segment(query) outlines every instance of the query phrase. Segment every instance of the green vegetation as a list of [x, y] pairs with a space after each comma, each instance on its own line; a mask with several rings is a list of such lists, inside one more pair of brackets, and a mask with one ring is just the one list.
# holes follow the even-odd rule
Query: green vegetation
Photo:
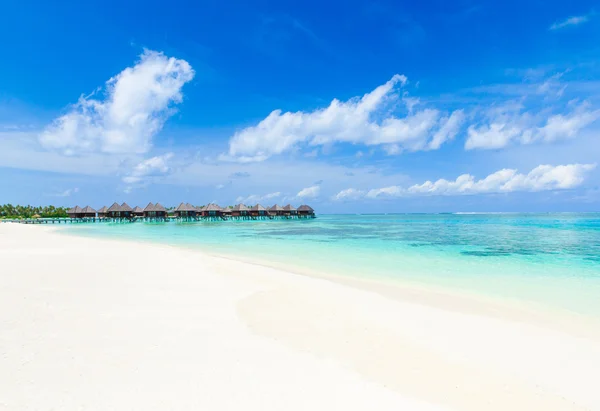
[[14, 206], [11, 204], [6, 204], [4, 205], [0, 205], [0, 219], [24, 219], [33, 218], [38, 216], [42, 218], [64, 218], [68, 217], [67, 212], [68, 208], [64, 207], [46, 206], [40, 206], [36, 207], [28, 205], [29, 206], [22, 206], [18, 205]]

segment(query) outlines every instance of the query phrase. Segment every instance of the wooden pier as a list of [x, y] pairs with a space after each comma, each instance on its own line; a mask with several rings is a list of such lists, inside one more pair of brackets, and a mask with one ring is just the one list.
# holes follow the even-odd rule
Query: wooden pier
[[297, 209], [290, 205], [283, 207], [275, 206], [268, 208], [257, 205], [250, 208], [240, 205], [230, 208], [221, 208], [213, 203], [203, 207], [195, 207], [187, 203], [183, 203], [171, 213], [158, 203], [155, 205], [151, 203], [143, 210], [137, 206], [134, 210], [126, 204], [120, 205], [115, 203], [110, 208], [102, 207], [98, 212], [88, 206], [83, 209], [77, 206], [70, 209], [68, 218], [41, 218], [1, 220], [3, 222], [11, 222], [25, 224], [71, 224], [94, 223], [123, 223], [123, 224], [140, 222], [145, 223], [166, 223], [173, 222], [177, 223], [219, 221], [283, 220], [299, 220], [316, 218], [315, 212], [310, 206], [302, 205]]
[[150, 223], [166, 223], [173, 222], [180, 223], [191, 222], [224, 221], [241, 221], [264, 220], [299, 220], [316, 218], [316, 216], [301, 216], [297, 215], [291, 216], [278, 216], [266, 215], [264, 216], [207, 216], [185, 217], [168, 217], [164, 218], [148, 217], [117, 218], [101, 217], [70, 218], [42, 218], [20, 219], [10, 219], [0, 220], [0, 222], [9, 222], [25, 224], [71, 224], [94, 223], [133, 223], [137, 222]]

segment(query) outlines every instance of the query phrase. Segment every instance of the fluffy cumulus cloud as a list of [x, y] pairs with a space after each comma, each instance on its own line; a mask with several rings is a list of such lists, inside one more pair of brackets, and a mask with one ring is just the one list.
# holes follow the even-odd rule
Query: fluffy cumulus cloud
[[588, 103], [569, 102], [565, 112], [558, 114], [548, 114], [546, 110], [540, 111], [526, 110], [521, 102], [511, 102], [499, 106], [490, 108], [484, 113], [482, 121], [478, 124], [469, 126], [465, 146], [466, 150], [477, 149], [496, 149], [505, 147], [511, 144], [530, 144], [536, 142], [552, 142], [576, 137], [579, 132], [600, 118], [600, 109], [591, 109]]
[[[445, 142], [455, 137], [464, 119], [464, 112], [443, 113], [433, 108], [425, 108], [418, 110], [419, 100], [400, 94], [401, 89], [408, 82], [404, 75], [395, 75], [392, 79], [361, 97], [356, 97], [347, 101], [333, 100], [328, 107], [309, 112], [284, 112], [276, 109], [258, 124], [239, 131], [230, 140], [228, 154], [223, 157], [240, 161], [262, 161], [274, 155], [280, 154], [302, 145], [315, 146], [328, 146], [335, 143], [346, 143], [388, 147], [387, 152], [411, 151], [437, 149]], [[398, 117], [389, 113], [398, 108], [399, 102], [404, 106], [406, 114]]]
[[282, 196], [280, 192], [274, 192], [267, 194], [263, 195], [259, 195], [255, 194], [245, 197], [238, 197], [236, 200], [237, 203], [248, 204], [252, 205], [253, 204], [258, 204], [264, 202], [271, 201]]
[[170, 58], [159, 52], [146, 50], [135, 65], [127, 68], [106, 82], [104, 99], [98, 99], [93, 96], [81, 97], [77, 103], [70, 107], [69, 111], [49, 125], [39, 136], [40, 143], [48, 148], [56, 149], [68, 154], [87, 152], [128, 153], [145, 153], [150, 149], [153, 136], [161, 130], [167, 118], [174, 113], [173, 106], [182, 101], [182, 87], [194, 77], [194, 70], [185, 60]]
[[140, 183], [152, 177], [163, 176], [167, 174], [171, 171], [171, 167], [169, 165], [169, 161], [173, 158], [174, 154], [172, 153], [167, 153], [163, 155], [152, 157], [141, 162], [134, 167], [129, 174], [122, 178], [124, 183], [131, 184], [135, 184]]
[[303, 189], [297, 193], [296, 197], [300, 199], [315, 198], [319, 196], [321, 188], [319, 185], [314, 185], [310, 187], [308, 187]]
[[440, 179], [434, 182], [428, 181], [408, 187], [392, 186], [364, 191], [353, 189], [347, 189], [340, 192], [333, 198], [337, 200], [354, 199], [365, 197], [373, 199], [380, 198], [425, 195], [459, 195], [497, 193], [506, 193], [524, 191], [531, 192], [566, 189], [572, 189], [582, 184], [587, 173], [595, 168], [595, 164], [572, 164], [558, 166], [540, 165], [526, 174], [519, 173], [516, 169], [503, 169], [495, 172], [480, 180], [469, 174], [460, 175], [454, 180]]

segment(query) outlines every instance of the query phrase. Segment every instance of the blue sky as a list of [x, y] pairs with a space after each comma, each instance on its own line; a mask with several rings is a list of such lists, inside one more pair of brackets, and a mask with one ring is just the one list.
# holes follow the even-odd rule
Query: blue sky
[[121, 200], [138, 206], [157, 201], [173, 206], [184, 200], [195, 204], [276, 203], [311, 204], [319, 212], [567, 211], [598, 211], [600, 203], [600, 6], [593, 2], [514, 1], [344, 2], [173, 2], [63, 2], [56, 4], [33, 1], [3, 5], [0, 14], [0, 152], [0, 203], [77, 205], [99, 207]]

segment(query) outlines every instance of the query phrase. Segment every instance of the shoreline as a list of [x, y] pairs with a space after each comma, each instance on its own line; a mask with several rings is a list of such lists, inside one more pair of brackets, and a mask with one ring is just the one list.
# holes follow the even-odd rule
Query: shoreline
[[0, 383], [10, 394], [0, 402], [0, 409], [108, 409], [187, 409], [205, 406], [211, 409], [336, 409], [482, 410], [590, 410], [600, 407], [594, 380], [600, 365], [600, 346], [595, 335], [583, 336], [568, 327], [555, 326], [530, 317], [523, 321], [522, 312], [507, 313], [507, 307], [488, 305], [489, 311], [481, 310], [484, 303], [461, 306], [455, 299], [425, 291], [390, 295], [329, 279], [309, 276], [166, 245], [65, 235], [41, 227], [1, 224], [0, 233], [0, 343]]
[[[429, 283], [424, 283], [401, 278], [369, 278], [315, 270], [304, 266], [297, 266], [263, 258], [237, 254], [229, 254], [221, 252], [212, 247], [202, 248], [196, 245], [166, 244], [151, 240], [142, 240], [131, 238], [100, 238], [109, 241], [132, 243], [140, 242], [148, 244], [190, 251], [209, 257], [223, 259], [281, 271], [311, 278], [325, 280], [362, 290], [369, 291], [399, 301], [405, 301], [464, 314], [481, 314], [495, 318], [554, 328], [578, 335], [585, 338], [590, 337], [600, 340], [600, 318], [593, 317], [540, 303], [515, 298], [509, 299], [470, 290], [462, 290], [457, 287], [446, 287]], [[46, 229], [61, 235], [77, 237], [98, 238], [93, 236], [81, 236], [63, 227], [47, 227]]]

